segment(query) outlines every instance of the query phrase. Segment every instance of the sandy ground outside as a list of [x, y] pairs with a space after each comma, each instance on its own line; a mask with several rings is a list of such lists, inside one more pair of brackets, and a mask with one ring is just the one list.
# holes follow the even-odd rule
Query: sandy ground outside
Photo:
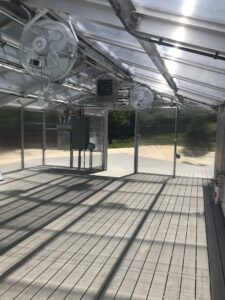
[[[161, 160], [166, 161], [173, 161], [174, 150], [173, 146], [169, 145], [152, 145], [148, 146], [139, 146], [139, 156], [141, 157]], [[214, 165], [215, 154], [214, 152], [210, 152], [205, 155], [198, 157], [189, 157], [182, 155], [183, 147], [177, 146], [177, 153], [181, 154], [181, 158], [177, 159], [177, 162], [185, 163], [189, 164], [202, 166], [205, 165]], [[15, 150], [13, 151], [5, 152], [1, 153], [0, 158], [0, 167], [7, 164], [18, 163], [21, 154], [20, 150]], [[41, 159], [42, 155], [42, 149], [25, 149], [25, 161], [28, 160]], [[69, 151], [59, 150], [46, 150], [46, 156], [49, 158], [69, 158]], [[112, 149], [108, 149], [108, 154], [123, 154], [134, 155], [134, 148], [116, 148]]]
[[[139, 146], [139, 156], [142, 157], [167, 161], [173, 161], [174, 153], [174, 147], [171, 145], [151, 145], [149, 146]], [[177, 146], [177, 153], [181, 155], [181, 156], [177, 161], [177, 162], [190, 164], [197, 165], [213, 165], [214, 163], [215, 156], [215, 152], [209, 152], [205, 155], [198, 157], [189, 157], [182, 155], [184, 147]], [[112, 149], [109, 149], [109, 154], [111, 153], [115, 154], [120, 153], [133, 155], [134, 153], [134, 149], [132, 148], [116, 148]]]

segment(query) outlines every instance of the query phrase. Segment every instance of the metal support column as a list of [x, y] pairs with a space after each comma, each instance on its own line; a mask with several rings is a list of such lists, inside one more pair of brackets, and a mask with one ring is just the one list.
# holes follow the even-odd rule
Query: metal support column
[[93, 152], [94, 151], [90, 150], [89, 157], [89, 169], [92, 169], [93, 165]]
[[103, 150], [102, 163], [102, 167], [104, 171], [106, 171], [108, 166], [108, 114], [109, 114], [108, 110], [105, 110], [104, 113], [104, 129], [103, 146]]
[[71, 129], [70, 136], [70, 168], [73, 168], [73, 155], [72, 140], [72, 131]]
[[78, 150], [78, 170], [82, 169], [81, 168], [81, 150]]
[[42, 127], [42, 164], [44, 167], [45, 163], [45, 159], [46, 143], [46, 114], [44, 109], [43, 112]]
[[21, 167], [23, 170], [25, 166], [24, 155], [24, 107], [21, 107]]
[[176, 106], [175, 115], [175, 131], [174, 146], [174, 154], [173, 169], [173, 177], [177, 176], [176, 175], [176, 167], [177, 151], [177, 131], [178, 115], [178, 109]]
[[134, 172], [135, 174], [138, 173], [138, 153], [139, 139], [138, 141], [139, 133], [139, 111], [137, 110], [135, 110], [135, 129], [134, 146]]

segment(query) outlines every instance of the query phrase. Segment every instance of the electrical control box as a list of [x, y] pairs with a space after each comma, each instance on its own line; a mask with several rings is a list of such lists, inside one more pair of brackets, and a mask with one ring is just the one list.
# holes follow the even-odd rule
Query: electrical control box
[[89, 118], [85, 117], [73, 117], [71, 118], [72, 132], [72, 149], [77, 150], [83, 150], [87, 149], [89, 143], [90, 135], [90, 122]]

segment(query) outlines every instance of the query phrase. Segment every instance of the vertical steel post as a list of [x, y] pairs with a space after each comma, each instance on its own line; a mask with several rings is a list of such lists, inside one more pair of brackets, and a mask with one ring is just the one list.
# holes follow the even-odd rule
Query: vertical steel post
[[46, 115], [45, 110], [43, 110], [42, 121], [42, 166], [45, 166], [45, 159], [46, 143]]
[[23, 170], [25, 166], [24, 155], [24, 107], [21, 107], [21, 167]]
[[71, 128], [70, 137], [70, 168], [73, 168], [73, 155], [72, 140], [72, 130]]
[[78, 168], [80, 171], [81, 167], [81, 150], [78, 150]]
[[178, 109], [176, 106], [175, 115], [175, 130], [174, 145], [174, 154], [173, 169], [173, 177], [177, 176], [176, 175], [176, 166], [177, 150], [177, 131], [178, 115]]
[[139, 141], [138, 136], [139, 138], [139, 111], [137, 110], [135, 110], [135, 128], [134, 145], [134, 172], [135, 174], [138, 173], [138, 153]]
[[102, 167], [104, 171], [106, 171], [108, 166], [108, 117], [109, 111], [106, 109], [104, 112], [104, 130], [103, 135], [104, 133], [103, 140], [103, 148], [102, 163]]
[[83, 155], [83, 167], [85, 170], [85, 166], [86, 162], [85, 163], [86, 157], [86, 150], [84, 150]]
[[94, 151], [90, 150], [89, 157], [89, 169], [92, 169], [93, 163], [93, 152]]

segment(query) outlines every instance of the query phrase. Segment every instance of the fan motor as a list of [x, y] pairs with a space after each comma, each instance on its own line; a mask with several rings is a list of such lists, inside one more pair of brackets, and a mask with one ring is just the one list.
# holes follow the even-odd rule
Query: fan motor
[[33, 42], [32, 45], [33, 49], [38, 55], [43, 56], [47, 54], [48, 50], [48, 44], [47, 40], [43, 37], [36, 37]]
[[77, 57], [77, 51], [78, 43], [74, 36], [72, 31], [64, 24], [50, 19], [42, 19], [44, 20], [31, 21], [25, 25], [22, 33], [20, 50], [21, 56], [21, 61], [24, 68], [36, 79], [55, 82], [64, 79], [73, 67]]

